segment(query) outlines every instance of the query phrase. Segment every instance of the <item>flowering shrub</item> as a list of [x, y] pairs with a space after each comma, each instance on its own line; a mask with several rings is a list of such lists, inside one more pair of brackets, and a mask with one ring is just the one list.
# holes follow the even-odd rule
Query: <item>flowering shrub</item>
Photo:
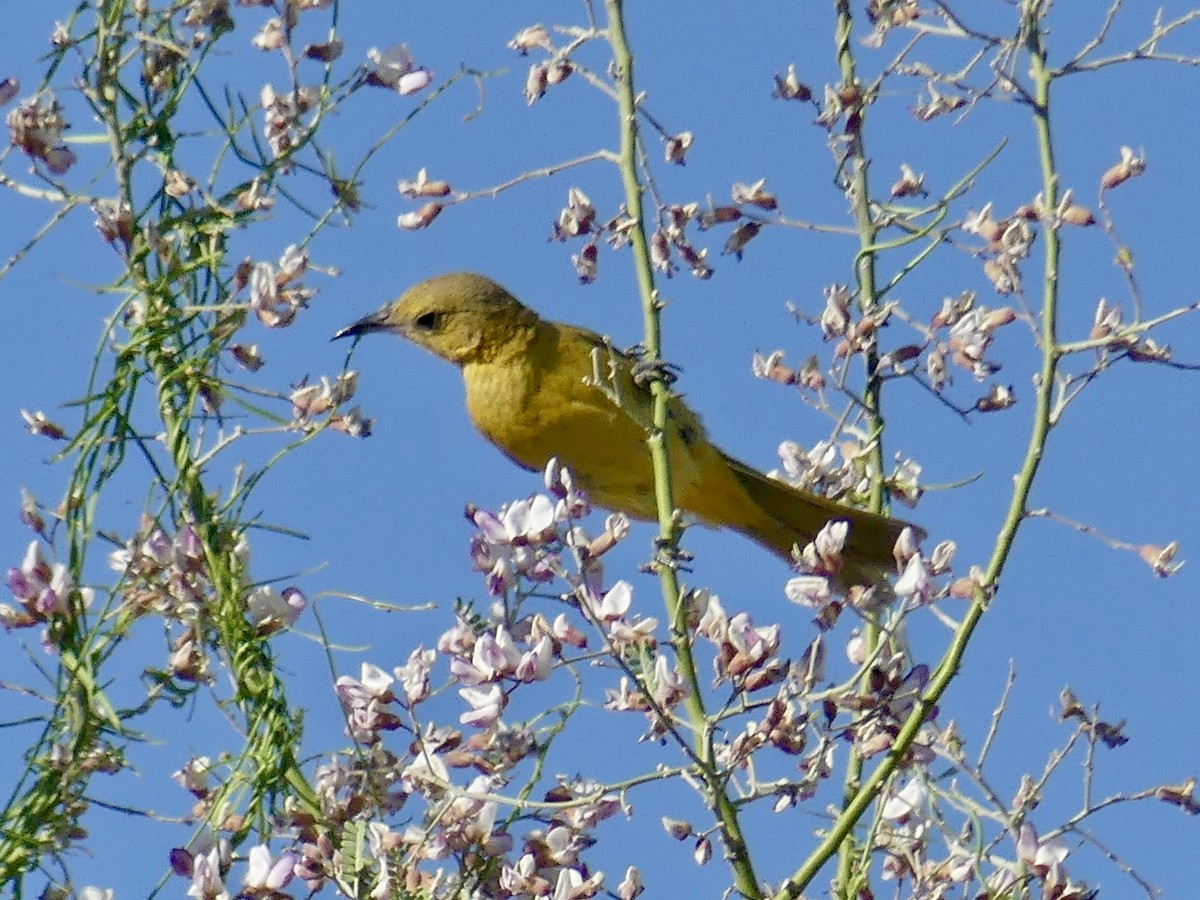
[[[79, 884], [80, 852], [124, 830], [95, 828], [95, 807], [161, 828], [174, 849], [136, 864], [191, 897], [580, 898], [682, 892], [681, 866], [725, 866], [703, 882], [711, 893], [796, 900], [825, 878], [834, 897], [1094, 897], [1089, 844], [1151, 894], [1143, 875], [1088, 830], [1099, 812], [1146, 799], [1197, 814], [1193, 779], [1096, 796], [1098, 758], [1130, 738], [1065, 689], [1058, 714], [1067, 736], [1009, 798], [995, 785], [992, 748], [1010, 701], [1011, 675], [982, 740], [960, 732], [953, 692], [981, 618], [1000, 598], [1018, 534], [1032, 518], [1052, 520], [1132, 554], [1160, 578], [1180, 571], [1179, 542], [1123, 541], [1030, 502], [1055, 430], [1092, 383], [1134, 362], [1172, 376], [1189, 372], [1162, 334], [1197, 311], [1144, 297], [1109, 198], [1151, 170], [1147, 154], [1115, 141], [1093, 204], [1057, 154], [1051, 85], [1135, 61], [1196, 66], [1200, 55], [1163, 46], [1193, 38], [1200, 11], [1159, 17], [1110, 54], [1123, 4], [1115, 2], [1076, 48], [1057, 36], [1048, 1], [1012, 5], [1001, 27], [964, 4], [880, 0], [832, 5], [836, 55], [756, 72], [780, 117], [799, 115], [832, 153], [832, 180], [794, 180], [796, 163], [713, 188], [702, 127], [669, 128], [642, 76], [653, 42], [634, 52], [623, 2], [587, 3], [577, 24], [522, 26], [506, 44], [524, 70], [515, 80], [464, 66], [439, 82], [418, 39], [372, 47], [343, 25], [357, 10], [331, 1], [121, 0], [77, 9], [53, 31], [45, 76], [31, 92], [0, 78], [10, 142], [0, 179], [20, 199], [52, 204], [55, 214], [0, 270], [5, 276], [81, 206], [115, 275], [101, 295], [114, 299], [78, 400], [52, 417], [19, 397], [26, 431], [51, 443], [67, 471], [61, 503], [23, 493], [18, 521], [36, 537], [13, 547], [0, 623], [12, 645], [27, 639], [28, 686], [5, 681], [7, 696], [38, 704], [26, 745], [0, 820], [0, 881], [14, 892], [105, 900], [114, 890]], [[422, 248], [475, 202], [553, 178], [563, 208], [510, 219], [510, 237], [536, 235], [582, 285], [634, 271], [645, 335], [626, 355], [645, 404], [633, 406], [599, 347], [586, 383], [639, 419], [654, 468], [657, 539], [635, 572], [629, 517], [595, 509], [569, 469], [550, 460], [537, 492], [493, 509], [467, 507], [466, 561], [479, 579], [428, 634], [349, 648], [321, 607], [332, 602], [397, 611], [349, 592], [313, 591], [317, 570], [283, 571], [272, 540], [300, 531], [271, 512], [347, 474], [322, 462], [286, 480], [279, 475], [342, 436], [369, 438], [377, 420], [352, 403], [381, 379], [350, 369], [311, 372], [302, 345], [337, 270], [317, 263], [332, 225], [372, 221], [372, 161], [395, 142], [409, 160], [391, 240]], [[810, 444], [782, 440], [777, 478], [811, 494], [881, 512], [889, 498], [925, 525], [933, 483], [920, 453], [883, 454], [892, 423], [911, 415], [933, 455], [945, 435], [893, 396], [918, 397], [968, 423], [1031, 409], [1027, 440], [986, 541], [927, 540], [908, 527], [891, 548], [895, 566], [864, 574], [845, 564], [848, 523], [836, 516], [798, 546], [764, 602], [709, 588], [673, 499], [680, 473], [664, 441], [684, 381], [664, 353], [666, 287], [787, 261], [776, 249], [793, 229], [850, 236], [842, 278], [788, 311], [822, 349], [795, 367], [780, 348], [752, 354], [752, 374], [830, 420], [829, 435]], [[479, 88], [479, 118], [499, 89], [546, 117], [595, 88], [618, 127], [589, 150], [470, 191], [454, 184], [422, 126], [460, 83]], [[896, 150], [923, 159], [929, 122], [970, 124], [1002, 101], [1033, 123], [1020, 203], [987, 191], [1004, 142], [949, 174], [901, 161], [898, 180], [881, 189], [875, 162]], [[1068, 298], [1066, 256], [1080, 233], [1110, 238], [1126, 300]], [[419, 518], [392, 512], [397, 535], [362, 525], [359, 511], [319, 506], [304, 513], [404, 554], [410, 577], [428, 547]], [[101, 800], [97, 775], [129, 776], [151, 750], [168, 756], [172, 796], [191, 808], [173, 817], [159, 796]], [[1082, 756], [1084, 804], [1062, 817], [1043, 806], [1049, 783]], [[850, 225], [801, 220], [794, 195], [833, 183]], [[616, 837], [619, 821], [652, 822], [691, 852], [683, 860]], [[316, 700], [288, 653], [305, 638], [318, 645], [331, 671]], [[453, 133], [480, 172], [515, 129]], [[691, 815], [644, 800], [651, 785], [692, 791]], [[686, 72], [732, 80], [744, 72], [688, 62]], [[236, 747], [199, 724], [206, 714], [230, 724]], [[945, 259], [932, 296], [913, 274]], [[595, 119], [582, 104], [565, 121], [589, 136]], [[345, 723], [330, 730], [318, 714], [331, 696]], [[892, 97], [907, 97], [904, 128], [886, 118]], [[720, 97], [724, 83], [689, 81], [688, 91]], [[377, 103], [388, 125], [352, 118]], [[18, 351], [25, 372], [55, 368]]]

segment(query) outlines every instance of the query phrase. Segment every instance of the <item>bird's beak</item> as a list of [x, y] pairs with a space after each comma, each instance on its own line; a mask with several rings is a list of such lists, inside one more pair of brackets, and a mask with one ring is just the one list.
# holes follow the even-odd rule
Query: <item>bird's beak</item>
[[330, 340], [335, 340], [347, 337], [354, 337], [378, 331], [390, 331], [394, 329], [389, 320], [389, 308], [385, 307], [364, 317], [336, 332]]

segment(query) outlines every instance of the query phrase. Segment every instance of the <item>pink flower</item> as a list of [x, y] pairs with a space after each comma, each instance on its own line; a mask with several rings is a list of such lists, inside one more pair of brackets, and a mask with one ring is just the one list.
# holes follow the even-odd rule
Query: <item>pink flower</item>
[[270, 634], [293, 625], [306, 607], [306, 599], [296, 587], [290, 587], [280, 592], [269, 586], [264, 585], [252, 591], [246, 601], [248, 617], [262, 635]]
[[429, 692], [429, 675], [436, 660], [436, 650], [425, 650], [422, 645], [417, 647], [410, 655], [406, 664], [402, 667], [395, 667], [393, 671], [396, 677], [401, 682], [408, 704], [414, 704], [426, 698]]
[[909, 599], [918, 604], [924, 604], [931, 601], [935, 592], [935, 587], [925, 561], [919, 554], [910, 557], [901, 576], [897, 581], [894, 589], [897, 596], [902, 598]]
[[513, 674], [519, 681], [528, 682], [545, 680], [549, 674], [553, 660], [554, 650], [554, 645], [549, 635], [543, 635], [532, 649], [522, 655]]
[[248, 855], [248, 865], [244, 880], [244, 893], [251, 896], [259, 894], [270, 896], [287, 886], [292, 879], [294, 867], [298, 858], [295, 854], [288, 852], [282, 853], [278, 859], [273, 861], [268, 847], [260, 844], [250, 848]]
[[486, 727], [496, 722], [507, 703], [507, 697], [496, 682], [484, 687], [469, 687], [460, 689], [459, 693], [472, 709], [460, 715], [459, 720], [462, 724]]
[[884, 804], [881, 816], [886, 819], [897, 820], [904, 820], [914, 814], [923, 815], [924, 808], [928, 797], [928, 793], [924, 785], [919, 781], [914, 779], [898, 792], [891, 794]]
[[787, 599], [796, 604], [815, 609], [823, 608], [831, 598], [831, 591], [828, 579], [818, 575], [803, 575], [789, 579], [784, 588], [784, 592]]
[[581, 593], [589, 611], [592, 616], [602, 622], [611, 622], [623, 618], [628, 612], [632, 603], [632, 585], [624, 580], [618, 580], [602, 597], [597, 600], [595, 592], [585, 589]]
[[665, 708], [670, 708], [680, 701], [688, 692], [687, 684], [677, 670], [672, 667], [666, 656], [660, 653], [656, 658], [654, 668], [654, 678], [652, 690], [652, 696], [659, 705]]

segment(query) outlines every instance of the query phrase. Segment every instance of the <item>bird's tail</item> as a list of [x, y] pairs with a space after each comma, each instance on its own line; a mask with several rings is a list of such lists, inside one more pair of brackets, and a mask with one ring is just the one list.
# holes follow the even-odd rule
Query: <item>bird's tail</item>
[[[765, 515], [765, 521], [745, 524], [741, 529], [750, 537], [790, 561], [793, 545], [805, 546], [829, 520], [848, 521], [850, 526], [844, 553], [848, 565], [845, 574], [853, 578], [855, 574], [869, 571], [880, 573], [894, 569], [893, 547], [899, 535], [908, 523], [846, 506], [837, 502], [793, 487], [780, 480], [768, 477], [736, 459], [726, 456], [726, 462], [745, 491]], [[924, 535], [917, 527], [918, 536]]]

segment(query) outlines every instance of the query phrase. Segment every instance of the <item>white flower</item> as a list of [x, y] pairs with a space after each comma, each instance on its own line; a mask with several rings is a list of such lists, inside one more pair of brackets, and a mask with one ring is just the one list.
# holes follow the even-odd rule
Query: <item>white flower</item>
[[485, 687], [468, 687], [460, 689], [459, 693], [472, 709], [460, 715], [459, 721], [463, 724], [484, 727], [497, 721], [507, 702], [507, 698], [498, 684], [493, 683]]
[[816, 575], [805, 575], [792, 578], [785, 584], [784, 591], [785, 595], [791, 602], [811, 608], [821, 608], [828, 602], [831, 596], [829, 581], [825, 577]]
[[402, 95], [414, 93], [427, 87], [432, 82], [432, 74], [425, 69], [416, 67], [407, 46], [400, 44], [394, 44], [381, 51], [377, 48], [371, 48], [367, 54], [374, 67], [371, 74], [379, 84], [396, 89]]
[[923, 783], [915, 779], [910, 781], [903, 789], [891, 795], [885, 803], [881, 814], [883, 818], [897, 820], [906, 818], [923, 810], [928, 797], [928, 793]]
[[302, 593], [294, 587], [290, 587], [280, 592], [269, 586], [262, 586], [251, 592], [246, 601], [249, 620], [263, 633], [272, 633], [294, 624], [306, 606], [306, 601]]
[[898, 597], [914, 600], [918, 603], [925, 603], [932, 599], [934, 588], [927, 565], [921, 555], [915, 555], [910, 558], [901, 576], [897, 581], [895, 587], [895, 592]]

